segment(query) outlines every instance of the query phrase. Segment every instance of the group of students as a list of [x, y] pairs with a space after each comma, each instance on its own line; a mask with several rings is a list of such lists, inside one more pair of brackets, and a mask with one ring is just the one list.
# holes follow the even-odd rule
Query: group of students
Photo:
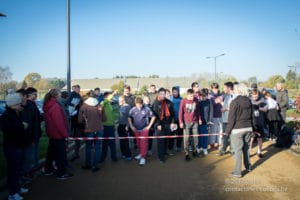
[[[5, 112], [1, 117], [1, 128], [4, 134], [4, 152], [7, 160], [8, 170], [8, 177], [9, 199], [22, 199], [20, 193], [29, 191], [20, 185], [20, 178], [22, 174], [28, 175], [32, 160], [37, 160], [38, 140], [41, 134], [40, 123], [44, 119], [46, 132], [50, 140], [46, 157], [45, 175], [52, 175], [55, 171], [58, 179], [64, 179], [74, 176], [66, 171], [68, 165], [66, 148], [68, 136], [87, 137], [85, 148], [85, 162], [82, 168], [95, 172], [99, 170], [99, 164], [105, 161], [109, 147], [112, 161], [117, 161], [116, 143], [114, 139], [97, 140], [92, 138], [105, 137], [115, 137], [115, 128], [117, 124], [117, 132], [120, 137], [135, 136], [134, 146], [138, 151], [138, 155], [132, 155], [133, 150], [130, 144], [130, 140], [126, 138], [120, 140], [121, 157], [129, 161], [136, 159], [141, 166], [145, 165], [147, 156], [152, 155], [152, 147], [153, 139], [147, 137], [157, 135], [157, 154], [161, 163], [165, 163], [167, 155], [174, 155], [175, 151], [181, 152], [183, 145], [184, 159], [189, 162], [193, 157], [206, 156], [208, 152], [218, 148], [220, 157], [225, 154], [229, 145], [231, 153], [238, 157], [237, 162], [240, 162], [241, 150], [236, 148], [234, 144], [230, 144], [232, 132], [239, 132], [239, 123], [235, 122], [238, 111], [231, 111], [237, 109], [244, 111], [249, 109], [232, 107], [231, 103], [241, 94], [235, 91], [235, 87], [240, 88], [238, 83], [226, 82], [224, 86], [224, 93], [220, 92], [218, 83], [213, 83], [210, 89], [206, 88], [200, 89], [198, 82], [193, 82], [184, 99], [180, 95], [180, 90], [178, 86], [173, 87], [169, 96], [167, 89], [163, 88], [156, 89], [156, 85], [151, 85], [148, 92], [139, 97], [132, 96], [130, 86], [125, 85], [123, 95], [118, 95], [114, 92], [106, 92], [101, 95], [99, 87], [80, 97], [80, 85], [72, 86], [73, 91], [70, 95], [66, 92], [62, 92], [58, 89], [52, 89], [44, 96], [43, 117], [34, 103], [38, 92], [33, 87], [25, 90], [20, 90], [13, 94], [8, 94], [6, 100], [7, 107]], [[250, 113], [246, 113], [247, 119], [251, 119], [251, 131], [247, 129], [247, 133], [255, 133], [245, 145], [251, 148], [255, 137], [258, 142], [258, 156], [262, 157], [261, 148], [265, 130], [269, 128], [269, 137], [273, 140], [279, 133], [283, 121], [287, 102], [287, 93], [279, 82], [277, 86], [278, 92], [277, 102], [273, 99], [271, 94], [265, 91], [259, 92], [257, 85], [253, 85], [250, 94], [247, 98], [251, 106]], [[73, 161], [79, 158], [80, 141], [75, 140], [75, 154], [71, 160]], [[232, 175], [241, 175], [239, 170]], [[166, 136], [176, 136], [171, 138]]]
[[35, 102], [37, 95], [37, 89], [30, 87], [26, 89], [21, 89], [14, 93], [8, 94], [6, 97], [6, 110], [0, 118], [0, 127], [3, 133], [3, 149], [7, 165], [7, 184], [9, 192], [9, 200], [18, 200], [23, 198], [19, 194], [28, 192], [27, 188], [23, 187], [26, 180], [30, 179], [31, 175], [32, 169], [38, 167], [39, 155], [39, 140], [42, 133], [41, 128], [41, 124], [43, 117]]

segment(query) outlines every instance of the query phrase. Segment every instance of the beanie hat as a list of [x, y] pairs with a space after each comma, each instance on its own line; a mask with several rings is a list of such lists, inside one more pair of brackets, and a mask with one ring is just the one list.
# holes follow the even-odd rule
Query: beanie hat
[[21, 103], [22, 100], [20, 94], [18, 93], [11, 93], [13, 94], [8, 94], [6, 97], [6, 105], [9, 106], [13, 106]]

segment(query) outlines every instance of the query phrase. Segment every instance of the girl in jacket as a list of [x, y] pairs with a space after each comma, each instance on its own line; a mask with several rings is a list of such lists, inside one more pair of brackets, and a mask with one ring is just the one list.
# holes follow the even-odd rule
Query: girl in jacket
[[45, 175], [50, 175], [54, 173], [53, 165], [53, 161], [55, 161], [57, 166], [57, 179], [61, 180], [72, 177], [74, 175], [66, 172], [67, 159], [66, 150], [66, 140], [69, 136], [68, 132], [67, 119], [66, 115], [65, 115], [63, 110], [58, 101], [61, 95], [60, 89], [52, 89], [45, 95], [43, 108], [44, 112], [44, 116], [46, 132], [49, 138], [49, 142], [48, 151], [46, 156], [45, 171]]
[[[78, 122], [82, 124], [84, 123], [85, 125], [84, 134], [85, 132], [86, 137], [90, 138], [99, 137], [103, 137], [103, 122], [105, 119], [103, 112], [103, 108], [100, 106], [98, 106], [99, 103], [95, 96], [93, 92], [91, 92], [87, 94], [88, 97], [84, 102], [82, 106], [80, 107], [78, 117]], [[90, 140], [86, 141], [86, 148], [85, 165], [81, 168], [86, 169], [92, 169], [92, 172], [95, 172], [99, 170], [98, 164], [100, 160], [100, 154], [101, 140]], [[94, 152], [93, 161], [91, 161], [91, 151], [93, 145], [95, 151]]]

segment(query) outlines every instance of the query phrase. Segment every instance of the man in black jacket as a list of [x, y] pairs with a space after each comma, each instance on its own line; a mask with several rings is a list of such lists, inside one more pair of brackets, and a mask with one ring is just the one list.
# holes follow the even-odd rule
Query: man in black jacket
[[[155, 128], [157, 136], [165, 136], [170, 135], [171, 131], [171, 130], [175, 129], [176, 126], [174, 116], [174, 109], [173, 104], [170, 100], [166, 99], [166, 89], [161, 87], [158, 91], [158, 95], [156, 100], [154, 101], [153, 106], [153, 111], [157, 119], [155, 124]], [[158, 155], [159, 159], [163, 164], [165, 161], [166, 147], [165, 138], [159, 138], [157, 141], [158, 151]]]
[[6, 110], [0, 118], [0, 127], [3, 132], [3, 146], [4, 154], [6, 159], [7, 167], [7, 183], [9, 195], [8, 199], [23, 199], [20, 195], [20, 193], [28, 192], [28, 189], [22, 188], [20, 184], [20, 176], [22, 169], [22, 163], [24, 159], [24, 151], [26, 147], [27, 143], [27, 135], [25, 131], [29, 125], [24, 122], [20, 116], [20, 111], [22, 110], [21, 103], [21, 96], [17, 93], [12, 94], [8, 94], [6, 98]]

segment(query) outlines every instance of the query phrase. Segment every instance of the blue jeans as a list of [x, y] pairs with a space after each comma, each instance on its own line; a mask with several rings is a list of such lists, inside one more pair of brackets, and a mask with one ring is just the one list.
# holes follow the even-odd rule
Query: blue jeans
[[202, 124], [204, 125], [200, 125], [198, 128], [199, 134], [203, 134], [207, 135], [207, 136], [199, 136], [198, 139], [198, 148], [207, 149], [208, 143], [208, 131], [209, 128], [207, 124]]
[[[104, 159], [105, 161], [107, 155], [108, 147], [110, 147], [111, 157], [111, 159], [115, 161], [117, 160], [116, 151], [116, 144], [115, 139], [110, 139], [108, 140], [103, 140], [102, 146], [102, 150], [101, 155], [100, 162], [104, 162]], [[115, 131], [114, 126], [104, 126], [104, 132], [103, 136], [106, 137], [115, 137]]]
[[22, 167], [22, 165], [24, 158], [24, 152], [23, 154], [24, 149], [20, 148], [6, 147], [4, 147], [4, 154], [6, 158], [7, 162], [7, 183], [9, 195], [12, 195], [20, 191], [20, 179]]
[[[100, 154], [101, 140], [88, 140], [87, 142], [86, 140], [85, 155], [85, 165], [95, 167], [97, 167], [97, 165], [100, 159]], [[96, 131], [98, 132], [94, 132], [86, 133], [86, 137], [88, 138], [101, 137], [103, 136], [103, 131]], [[95, 153], [94, 151], [93, 161], [91, 161], [91, 152], [92, 146], [93, 144]]]
[[39, 159], [39, 139], [37, 139], [37, 140], [29, 144], [30, 145], [26, 147], [25, 152], [25, 157], [23, 169], [24, 173], [26, 173], [26, 174], [30, 172], [32, 168], [36, 168], [38, 167]]

